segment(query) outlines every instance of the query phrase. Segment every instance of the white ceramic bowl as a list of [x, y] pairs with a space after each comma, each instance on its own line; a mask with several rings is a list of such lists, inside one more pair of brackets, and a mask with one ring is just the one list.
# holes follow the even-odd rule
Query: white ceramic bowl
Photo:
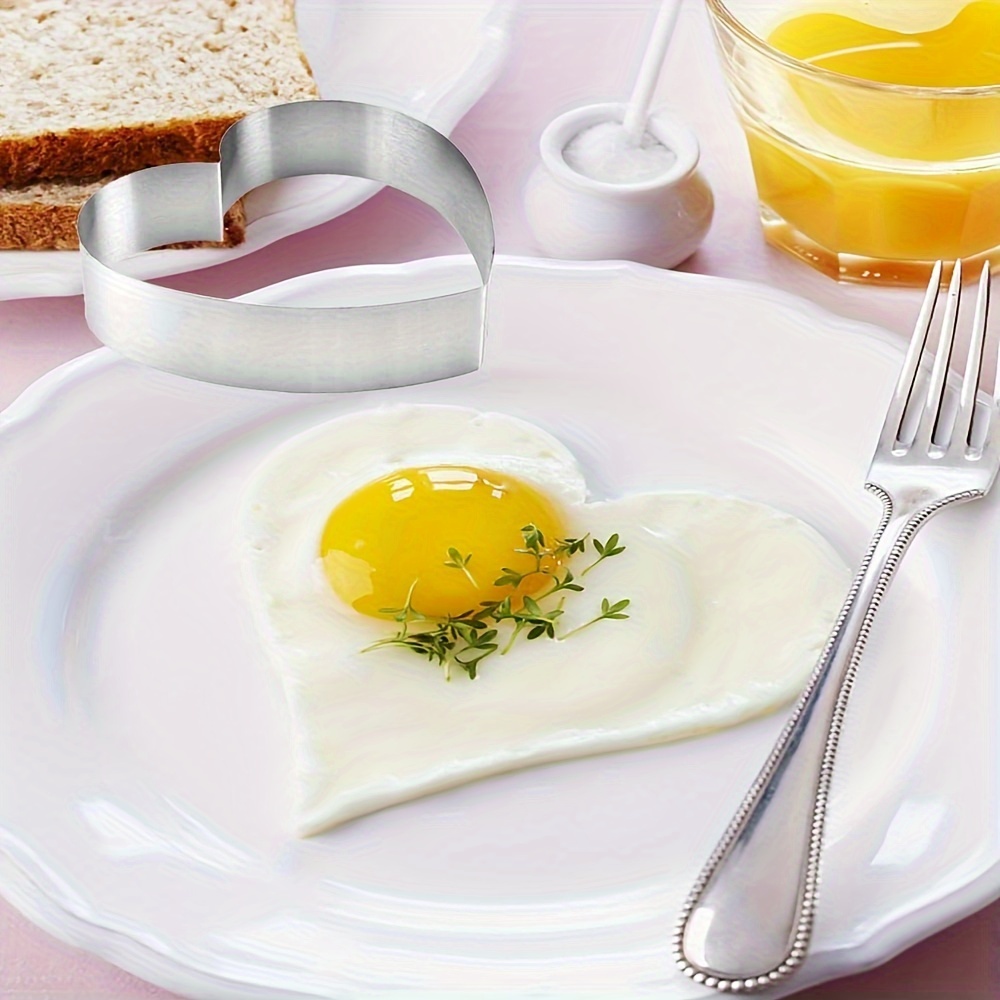
[[646, 129], [676, 156], [671, 166], [652, 179], [619, 183], [592, 179], [571, 168], [562, 154], [569, 141], [583, 130], [603, 122], [624, 120], [625, 104], [609, 103], [579, 107], [556, 118], [544, 129], [540, 141], [541, 162], [528, 181], [525, 196], [526, 215], [541, 249], [550, 256], [572, 259], [629, 259], [668, 269], [680, 263], [697, 249], [709, 228], [715, 203], [709, 186], [697, 170], [700, 151], [695, 133], [684, 123], [663, 110], [651, 115]]

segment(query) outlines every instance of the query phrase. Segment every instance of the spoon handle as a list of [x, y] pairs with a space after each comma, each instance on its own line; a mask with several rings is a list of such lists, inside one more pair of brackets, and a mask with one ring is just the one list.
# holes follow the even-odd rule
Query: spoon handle
[[681, 0], [663, 0], [651, 33], [628, 103], [623, 122], [624, 127], [629, 136], [635, 143], [639, 142], [645, 129], [649, 108], [681, 6]]

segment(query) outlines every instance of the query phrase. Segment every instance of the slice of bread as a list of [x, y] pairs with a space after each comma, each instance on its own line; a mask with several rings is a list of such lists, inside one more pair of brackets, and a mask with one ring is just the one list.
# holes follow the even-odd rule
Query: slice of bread
[[[100, 181], [85, 184], [68, 181], [41, 182], [23, 187], [0, 189], [0, 249], [42, 250], [47, 249], [78, 249], [76, 225], [77, 216], [83, 202], [112, 177]], [[227, 213], [225, 221], [225, 240], [220, 244], [182, 244], [179, 246], [234, 246], [244, 241], [246, 220], [241, 200]]]
[[296, 33], [292, 0], [0, 0], [0, 185], [24, 186], [41, 180], [99, 177], [166, 163], [217, 158], [219, 141], [226, 128], [251, 110], [275, 104], [318, 98], [318, 91]]

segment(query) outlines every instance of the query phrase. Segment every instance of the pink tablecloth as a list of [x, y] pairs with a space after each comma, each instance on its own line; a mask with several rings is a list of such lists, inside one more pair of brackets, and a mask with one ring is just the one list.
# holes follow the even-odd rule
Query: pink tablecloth
[[[548, 119], [577, 104], [624, 96], [651, 17], [649, 0], [521, 0], [513, 28], [510, 58], [494, 88], [466, 117], [453, 135], [478, 169], [495, 210], [499, 251], [537, 255], [522, 209], [523, 184], [536, 161], [536, 139]], [[762, 281], [800, 294], [839, 314], [876, 322], [903, 335], [912, 321], [916, 292], [841, 286], [766, 248], [760, 236], [748, 159], [726, 98], [710, 41], [701, 0], [683, 0], [682, 17], [658, 96], [694, 125], [702, 142], [704, 170], [717, 193], [717, 217], [705, 245], [682, 269]], [[385, 191], [345, 217], [286, 240], [253, 257], [180, 279], [181, 287], [229, 295], [306, 270], [361, 262], [401, 260], [461, 249], [447, 227], [407, 198]], [[1000, 997], [1000, 903], [996, 903], [875, 970], [803, 992], [808, 1000], [907, 1000], [983, 1000]], [[30, 925], [0, 900], [0, 996], [6, 1000], [129, 1000], [170, 996], [94, 958], [60, 944]], [[84, 323], [81, 300], [70, 298], [0, 303], [0, 406], [6, 405], [29, 383], [58, 364], [96, 346]], [[390, 17], [403, 0], [365, 0], [377, 4], [378, 16]]]

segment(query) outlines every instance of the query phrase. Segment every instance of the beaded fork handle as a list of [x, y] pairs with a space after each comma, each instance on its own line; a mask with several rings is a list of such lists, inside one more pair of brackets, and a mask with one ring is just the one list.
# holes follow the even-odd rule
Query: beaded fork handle
[[883, 501], [882, 517], [823, 654], [776, 745], [694, 885], [681, 914], [674, 940], [675, 959], [683, 972], [697, 982], [726, 992], [750, 992], [764, 989], [791, 974], [803, 961], [810, 945], [818, 895], [821, 853], [831, 780], [847, 705], [868, 636], [884, 595], [911, 540], [929, 518], [945, 507], [984, 496], [995, 480], [1000, 461], [996, 393], [991, 406], [979, 390], [989, 302], [990, 274], [988, 263], [982, 271], [964, 377], [954, 414], [945, 405], [962, 286], [960, 262], [954, 266], [933, 365], [927, 345], [943, 269], [940, 263], [935, 267], [869, 471], [866, 487]]
[[870, 482], [866, 488], [880, 497], [884, 506], [882, 517], [820, 661], [775, 746], [694, 885], [680, 915], [673, 945], [678, 966], [694, 981], [723, 991], [750, 992], [766, 988], [791, 974], [803, 961], [811, 938], [818, 888], [821, 850], [830, 784], [844, 717], [859, 662], [880, 603], [910, 541], [932, 515], [947, 505], [977, 498], [983, 491], [965, 491], [916, 510], [897, 511], [889, 493]]

